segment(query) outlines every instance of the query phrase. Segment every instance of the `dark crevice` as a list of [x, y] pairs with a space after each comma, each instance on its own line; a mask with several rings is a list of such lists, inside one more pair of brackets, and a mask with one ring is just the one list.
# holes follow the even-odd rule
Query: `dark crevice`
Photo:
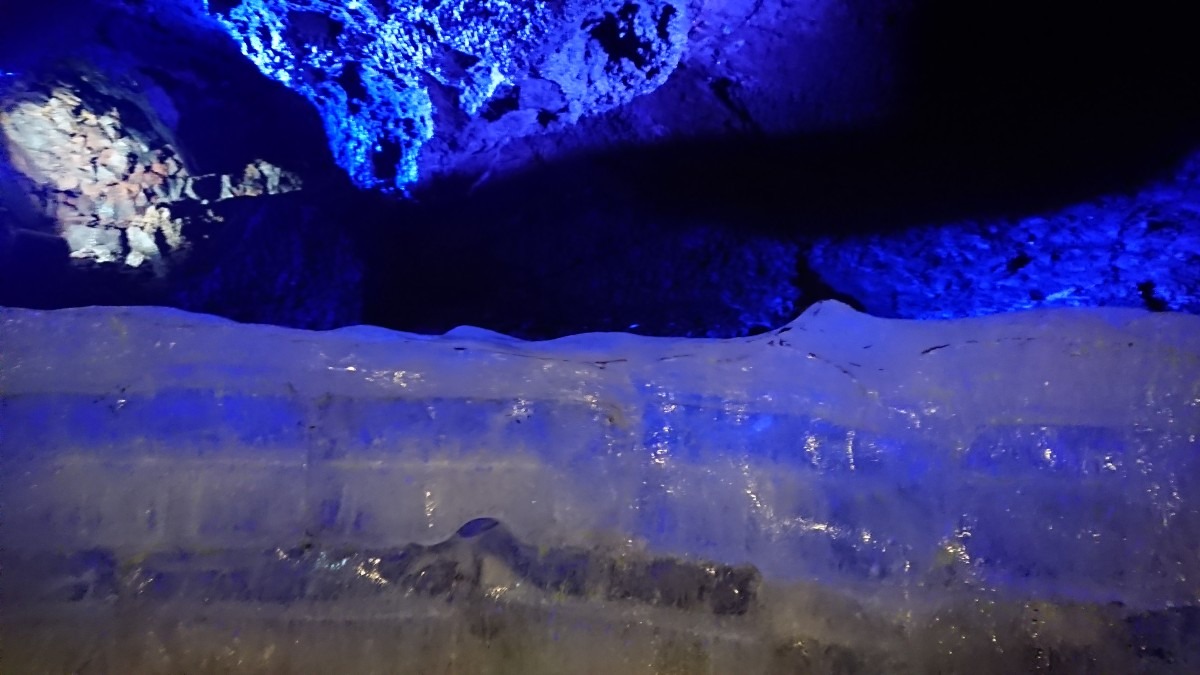
[[441, 37], [437, 29], [430, 23], [424, 20], [414, 21], [412, 25], [415, 30], [420, 33], [426, 38], [436, 44], [439, 42]]
[[220, 176], [216, 175], [207, 175], [194, 178], [191, 183], [193, 191], [199, 199], [204, 200], [215, 201], [220, 197], [222, 181]]
[[240, 5], [242, 0], [209, 0], [208, 5], [209, 11], [217, 14], [226, 16], [234, 9]]
[[373, 170], [377, 176], [386, 181], [393, 181], [397, 175], [397, 167], [403, 155], [403, 149], [399, 142], [392, 139], [383, 139], [371, 155]]
[[1144, 304], [1147, 309], [1154, 312], [1163, 312], [1169, 309], [1168, 303], [1160, 296], [1156, 292], [1156, 284], [1152, 281], [1147, 280], [1138, 284], [1137, 288]]
[[[394, 13], [389, 0], [368, 0], [376, 15], [381, 19], [385, 20], [390, 17]], [[430, 0], [426, 0], [428, 3]]]
[[667, 43], [670, 39], [670, 24], [672, 19], [679, 13], [673, 5], [668, 5], [663, 8], [658, 17], [657, 24], [657, 34], [660, 40]]
[[312, 11], [289, 11], [287, 19], [288, 35], [293, 43], [303, 47], [314, 46], [323, 49], [333, 49], [337, 47], [337, 40], [343, 33], [345, 28], [343, 24], [324, 13]]
[[493, 96], [478, 114], [484, 119], [490, 122], [498, 120], [506, 114], [518, 110], [519, 106], [519, 87], [513, 87], [499, 95]]
[[1006, 268], [1009, 274], [1014, 274], [1028, 265], [1034, 260], [1024, 252], [1020, 252], [1006, 263]]
[[635, 4], [624, 4], [616, 14], [606, 11], [605, 16], [590, 26], [585, 26], [590, 36], [598, 42], [603, 50], [608, 54], [610, 62], [628, 59], [637, 69], [645, 69], [649, 61], [649, 56], [652, 52], [652, 45], [648, 42], [640, 39], [634, 27], [634, 21], [639, 9]]
[[734, 95], [733, 91], [737, 85], [733, 80], [727, 77], [715, 77], [709, 85], [713, 93], [723, 106], [733, 114], [747, 129], [759, 131], [760, 127], [744, 104]]
[[338, 85], [345, 91], [349, 99], [365, 102], [369, 100], [369, 95], [362, 78], [362, 67], [358, 62], [350, 61], [344, 64], [341, 71], [337, 76], [335, 80]]

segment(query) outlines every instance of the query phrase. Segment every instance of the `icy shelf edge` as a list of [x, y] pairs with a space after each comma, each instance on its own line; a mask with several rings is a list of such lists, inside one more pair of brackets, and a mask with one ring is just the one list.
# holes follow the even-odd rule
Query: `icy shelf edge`
[[1029, 597], [1058, 597], [1152, 605], [1194, 602], [1197, 575], [1196, 438], [1200, 431], [1200, 318], [1125, 310], [1051, 310], [942, 322], [885, 321], [825, 302], [785, 327], [753, 338], [708, 341], [593, 333], [533, 344], [470, 328], [433, 338], [360, 327], [320, 333], [237, 323], [158, 308], [90, 308], [52, 311], [0, 310], [0, 399], [5, 423], [0, 441], [0, 503], [6, 515], [0, 541], [11, 554], [36, 555], [101, 548], [125, 557], [166, 550], [285, 550], [310, 537], [327, 546], [381, 547], [439, 543], [475, 517], [499, 518], [522, 540], [549, 547], [631, 543], [657, 554], [755, 567], [766, 580], [886, 589], [934, 588], [942, 579]]

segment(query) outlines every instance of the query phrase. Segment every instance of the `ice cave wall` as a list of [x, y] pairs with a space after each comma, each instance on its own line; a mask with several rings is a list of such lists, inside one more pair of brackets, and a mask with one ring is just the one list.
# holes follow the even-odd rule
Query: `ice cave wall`
[[723, 341], [592, 334], [533, 344], [466, 327], [441, 337], [398, 334], [370, 327], [311, 334], [157, 309], [2, 310], [5, 530], [15, 552], [108, 546], [126, 554], [148, 548], [282, 545], [308, 533], [333, 543], [440, 542], [473, 517], [499, 517], [523, 538], [574, 544], [605, 530], [638, 539], [657, 551], [754, 565], [771, 578], [919, 585], [948, 564], [972, 584], [1013, 592], [1149, 603], [1192, 601], [1200, 513], [1195, 502], [1200, 425], [1200, 318], [1128, 310], [1062, 310], [949, 322], [877, 320], [835, 303], [822, 303], [793, 323], [758, 337]]
[[[614, 672], [658, 672], [682, 655], [659, 655], [633, 667], [612, 659], [687, 643], [688, 673], [737, 662], [764, 672], [792, 672], [844, 660], [863, 670], [1014, 672], [1053, 663], [1072, 669], [1103, 663], [1128, 671], [1185, 672], [1196, 660], [1194, 620], [1200, 517], [1200, 318], [1115, 309], [1044, 310], [970, 320], [915, 322], [874, 318], [825, 302], [787, 326], [752, 338], [713, 340], [590, 334], [533, 344], [471, 327], [431, 337], [360, 327], [322, 333], [247, 324], [160, 308], [90, 308], [50, 311], [0, 309], [0, 562], [5, 570], [0, 628], [21, 663], [211, 664], [218, 653], [262, 663], [414, 663], [454, 656], [483, 664], [537, 655], [521, 672], [554, 672], [589, 665]], [[384, 657], [370, 651], [381, 630], [408, 648]], [[615, 633], [625, 646], [595, 654], [580, 645], [606, 645]], [[506, 628], [476, 633], [481, 620]]]

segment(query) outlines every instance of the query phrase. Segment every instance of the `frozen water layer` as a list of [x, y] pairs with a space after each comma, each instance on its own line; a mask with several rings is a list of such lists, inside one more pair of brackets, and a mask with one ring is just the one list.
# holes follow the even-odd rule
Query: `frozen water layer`
[[651, 555], [753, 567], [766, 583], [817, 583], [867, 597], [936, 597], [948, 584], [1015, 598], [1109, 603], [1148, 608], [1195, 604], [1200, 570], [1197, 454], [1200, 431], [1200, 318], [1129, 310], [1056, 310], [941, 322], [880, 320], [825, 302], [777, 331], [741, 340], [702, 340], [595, 334], [531, 343], [468, 327], [443, 336], [417, 336], [364, 327], [317, 333], [247, 324], [156, 308], [90, 308], [43, 312], [5, 308], [0, 315], [0, 542], [10, 563], [99, 549], [121, 562], [171, 550], [287, 551], [305, 542], [362, 549], [437, 544], [477, 517], [499, 519], [519, 540], [549, 547], [633, 546]]

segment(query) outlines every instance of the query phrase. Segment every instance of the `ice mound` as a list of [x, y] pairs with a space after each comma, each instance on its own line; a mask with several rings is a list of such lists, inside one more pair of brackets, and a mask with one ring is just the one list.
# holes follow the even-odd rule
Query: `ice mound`
[[0, 309], [0, 625], [12, 658], [35, 669], [184, 670], [413, 669], [532, 672], [850, 672], [1015, 671], [1048, 668], [1192, 672], [1200, 663], [1200, 509], [1200, 317], [1110, 309], [1052, 310], [946, 322], [880, 320], [825, 302], [776, 332], [735, 340], [671, 339], [600, 333], [529, 343], [474, 328], [425, 337], [362, 327], [320, 333], [249, 325], [159, 308]]

